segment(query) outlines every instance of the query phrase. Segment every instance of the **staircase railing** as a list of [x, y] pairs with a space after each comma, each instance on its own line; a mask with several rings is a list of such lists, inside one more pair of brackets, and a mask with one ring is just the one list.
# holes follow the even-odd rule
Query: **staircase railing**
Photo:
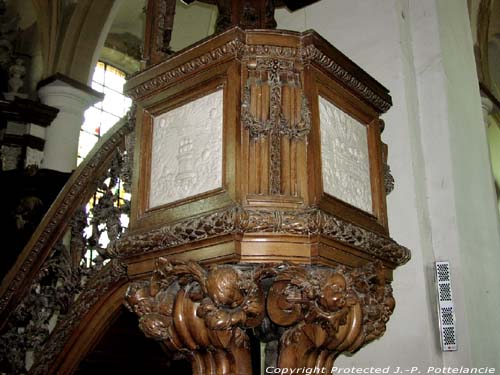
[[88, 304], [88, 290], [96, 288], [101, 274], [110, 275], [109, 269], [115, 268], [106, 252], [107, 244], [123, 235], [127, 231], [130, 199], [131, 167], [134, 119], [129, 115], [121, 120], [99, 141], [91, 152], [75, 171], [46, 214], [32, 237], [3, 281], [0, 287], [0, 374], [23, 374], [28, 372], [34, 363], [49, 361], [41, 356], [54, 355], [57, 348], [44, 347], [51, 335], [59, 335], [68, 330], [68, 324], [73, 324]]

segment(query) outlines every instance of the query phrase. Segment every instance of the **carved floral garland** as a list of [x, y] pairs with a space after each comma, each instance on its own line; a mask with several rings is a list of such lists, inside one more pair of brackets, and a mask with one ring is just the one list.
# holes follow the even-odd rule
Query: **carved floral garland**
[[257, 233], [278, 233], [308, 236], [315, 235], [322, 235], [333, 240], [353, 245], [369, 255], [401, 265], [407, 262], [410, 258], [410, 251], [389, 238], [348, 222], [333, 215], [317, 209], [295, 210], [296, 211], [244, 209], [238, 206], [233, 206], [219, 211], [177, 222], [143, 234], [127, 236], [111, 244], [108, 249], [110, 256], [122, 258], [158, 251], [194, 241], [230, 234]]
[[[351, 270], [341, 266], [333, 268], [283, 264], [277, 265], [226, 265], [204, 268], [193, 262], [171, 262], [164, 258], [159, 258], [151, 280], [132, 283], [126, 295], [127, 307], [139, 316], [139, 326], [146, 336], [163, 342], [172, 353], [178, 353], [192, 360], [196, 373], [216, 374], [224, 370], [232, 374], [252, 374], [248, 336], [244, 329], [259, 327], [260, 335], [279, 339], [279, 355], [276, 363], [265, 363], [275, 367], [291, 368], [310, 367], [311, 363], [330, 371], [337, 356], [344, 351], [351, 353], [371, 341], [382, 336], [395, 304], [390, 285], [386, 284], [381, 262], [372, 263]], [[276, 332], [269, 336], [269, 330]]]

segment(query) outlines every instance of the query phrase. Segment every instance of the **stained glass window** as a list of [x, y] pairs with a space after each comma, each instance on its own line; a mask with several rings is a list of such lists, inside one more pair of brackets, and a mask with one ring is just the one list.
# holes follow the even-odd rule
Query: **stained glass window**
[[95, 90], [105, 94], [104, 100], [89, 108], [85, 113], [85, 119], [80, 132], [78, 155], [78, 165], [90, 151], [101, 136], [105, 134], [116, 122], [126, 114], [131, 105], [131, 100], [123, 95], [123, 86], [127, 75], [122, 71], [110, 65], [103, 62], [98, 62], [94, 72], [91, 86]]

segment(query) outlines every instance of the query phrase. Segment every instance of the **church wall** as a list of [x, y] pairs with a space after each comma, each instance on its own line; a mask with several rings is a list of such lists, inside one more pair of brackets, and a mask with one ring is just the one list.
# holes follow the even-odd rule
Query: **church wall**
[[[298, 30], [315, 29], [388, 88], [395, 104], [384, 117], [386, 124], [383, 138], [389, 145], [389, 160], [396, 182], [396, 188], [388, 198], [389, 226], [394, 239], [413, 250], [411, 262], [395, 272], [394, 284], [397, 307], [383, 339], [364, 348], [352, 358], [339, 358], [339, 366], [419, 366], [425, 371], [428, 366], [500, 366], [497, 359], [499, 335], [490, 333], [492, 325], [498, 327], [498, 318], [491, 315], [498, 311], [499, 298], [479, 279], [487, 279], [491, 286], [500, 284], [494, 268], [499, 266], [498, 226], [485, 133], [482, 121], [466, 1], [447, 1], [425, 0], [416, 2], [401, 0], [377, 2], [330, 0], [321, 2], [293, 15], [282, 10], [278, 15], [278, 27]], [[435, 260], [449, 260], [451, 264], [458, 331], [458, 352], [440, 352], [432, 266]], [[489, 303], [488, 315], [481, 307]]]
[[455, 184], [454, 194], [457, 205], [457, 219], [462, 261], [465, 266], [463, 279], [471, 340], [471, 350], [474, 365], [489, 364], [500, 368], [500, 336], [496, 327], [500, 327], [500, 299], [496, 289], [500, 282], [498, 267], [500, 263], [500, 249], [498, 217], [485, 127], [481, 112], [481, 105], [472, 49], [463, 49], [464, 44], [472, 46], [470, 31], [467, 27], [467, 16], [458, 6], [460, 2], [438, 2], [438, 17], [445, 21], [440, 24], [440, 29], [448, 104], [449, 108], [449, 127], [453, 165], [452, 171]]

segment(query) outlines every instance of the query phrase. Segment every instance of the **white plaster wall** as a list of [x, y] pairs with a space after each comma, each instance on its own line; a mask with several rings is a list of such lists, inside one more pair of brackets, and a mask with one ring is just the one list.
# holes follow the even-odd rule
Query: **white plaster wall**
[[476, 76], [472, 48], [464, 50], [461, 46], [472, 46], [472, 37], [466, 25], [468, 17], [462, 6], [463, 1], [438, 1], [437, 6], [443, 61], [449, 118], [448, 123], [451, 156], [453, 163], [452, 169], [456, 206], [460, 253], [462, 257], [466, 312], [469, 320], [469, 329], [471, 344], [472, 364], [478, 366], [487, 364], [500, 370], [500, 297], [498, 290], [500, 283], [500, 240], [498, 216], [485, 127], [476, 125], [483, 123], [479, 90]]
[[[425, 371], [427, 366], [500, 366], [498, 360], [500, 333], [499, 309], [500, 297], [493, 294], [500, 281], [495, 269], [500, 265], [500, 249], [497, 218], [480, 103], [472, 51], [472, 41], [465, 0], [324, 0], [293, 15], [281, 10], [277, 16], [279, 27], [300, 30], [313, 28], [388, 88], [395, 104], [384, 117], [387, 126], [382, 138], [389, 144], [389, 160], [397, 185], [388, 199], [389, 224], [393, 238], [413, 250], [411, 262], [395, 272], [394, 289], [397, 305], [384, 338], [369, 345], [351, 358], [341, 357], [337, 362], [339, 366], [419, 366]], [[452, 262], [452, 275], [458, 327], [458, 351], [442, 354], [439, 347], [433, 279], [433, 261], [446, 259]], [[489, 287], [483, 287], [481, 279], [489, 281]]]
[[[439, 24], [435, 0], [424, 0], [417, 3], [410, 1], [410, 29], [412, 41], [413, 63], [418, 100], [418, 125], [420, 129], [425, 170], [428, 214], [431, 227], [432, 251], [427, 260], [427, 266], [431, 268], [433, 260], [449, 260], [451, 264], [457, 331], [458, 352], [446, 353], [442, 355], [443, 365], [471, 366], [469, 329], [464, 298], [462, 261], [460, 255], [460, 235], [458, 231], [456, 205], [454, 190], [456, 183], [452, 175], [453, 162], [450, 151], [449, 122], [449, 111], [445, 81], [446, 74], [443, 65], [443, 53], [439, 37]], [[479, 118], [476, 126], [481, 126]], [[468, 96], [474, 97], [475, 91]]]

